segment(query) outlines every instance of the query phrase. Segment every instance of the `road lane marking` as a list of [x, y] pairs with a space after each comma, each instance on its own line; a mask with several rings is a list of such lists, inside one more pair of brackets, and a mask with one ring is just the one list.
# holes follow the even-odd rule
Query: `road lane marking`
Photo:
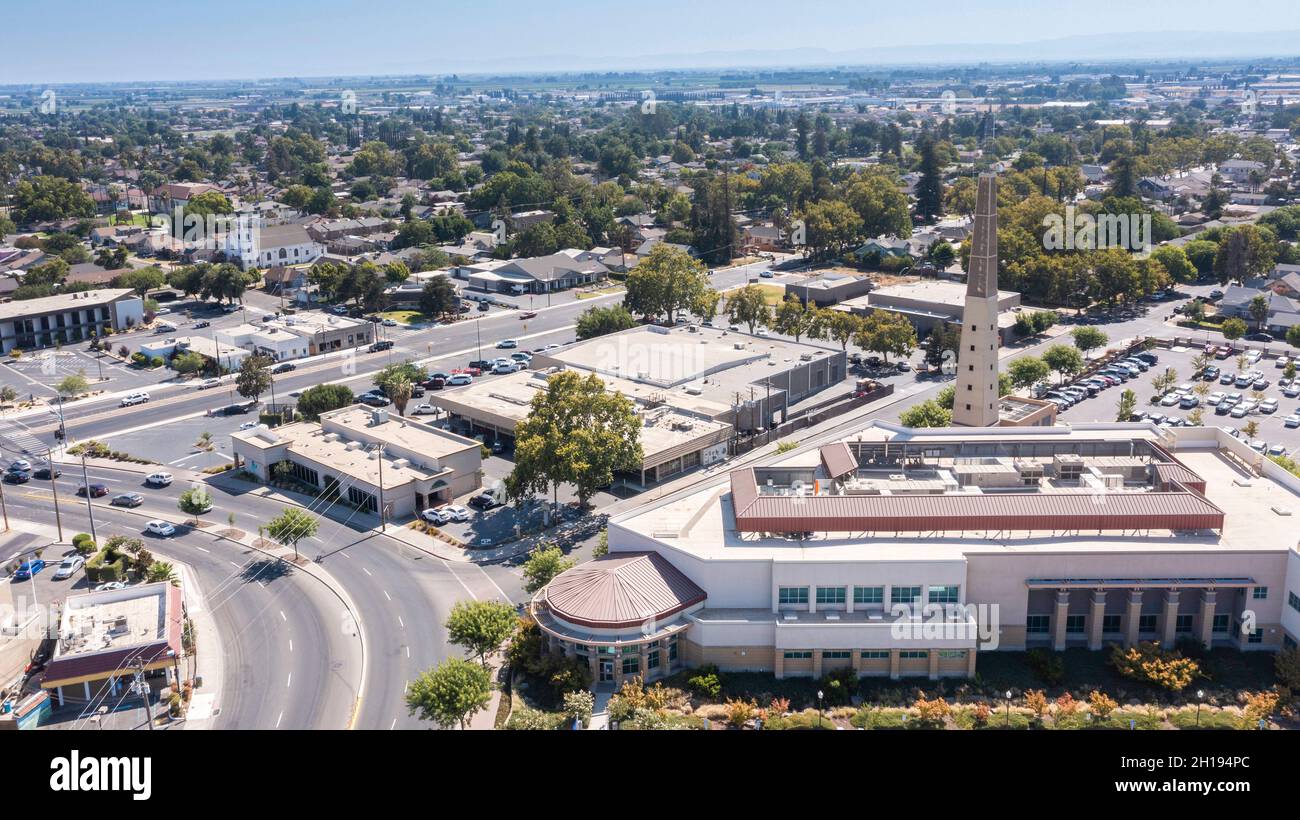
[[282, 620], [287, 622], [287, 617], [286, 617], [284, 612], [281, 610], [279, 613]]
[[391, 596], [389, 594], [386, 590], [383, 590], [383, 594], [384, 594], [386, 599], [391, 602], [392, 600]]
[[397, 718], [395, 718], [390, 726], [390, 730], [394, 730], [397, 722]]
[[291, 687], [292, 679], [292, 673], [289, 673], [286, 685], [286, 689]]
[[288, 644], [289, 642], [289, 651], [292, 653], [294, 650], [293, 644], [293, 640], [289, 638]]
[[363, 570], [367, 576], [372, 576], [372, 574], [367, 568], [363, 567]]
[[283, 716], [283, 711], [281, 711], [277, 719], [276, 723], [275, 728], [279, 729]]
[[209, 553], [211, 552], [207, 549], [202, 547], [197, 547], [195, 548], [205, 553]]
[[404, 622], [401, 616], [399, 614], [398, 618], [399, 626], [404, 629], [405, 627]]

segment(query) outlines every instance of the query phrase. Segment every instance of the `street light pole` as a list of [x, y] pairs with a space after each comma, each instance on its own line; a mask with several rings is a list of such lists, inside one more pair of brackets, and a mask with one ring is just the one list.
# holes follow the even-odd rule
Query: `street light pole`
[[1011, 690], [1007, 690], [1005, 694], [1006, 700], [1006, 727], [1009, 728], [1010, 726], [1009, 715], [1009, 710], [1012, 697], [1012, 693]]
[[[58, 542], [63, 543], [63, 533], [61, 523], [61, 519], [57, 488], [55, 463], [52, 458], [52, 453], [47, 447], [47, 453], [46, 460], [50, 478], [54, 504], [54, 509], [56, 516], [56, 524], [58, 535]], [[88, 487], [86, 492], [89, 493]]]
[[86, 493], [86, 501], [90, 526], [92, 541], [98, 543], [95, 524], [93, 514], [93, 506], [90, 499], [92, 495], [88, 478], [85, 450], [83, 446], [81, 456], [81, 460], [83, 475], [83, 481]]

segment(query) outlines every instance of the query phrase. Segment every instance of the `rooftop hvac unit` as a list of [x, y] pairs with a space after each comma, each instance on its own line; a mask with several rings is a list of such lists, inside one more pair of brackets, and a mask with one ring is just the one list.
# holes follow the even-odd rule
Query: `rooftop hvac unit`
[[389, 417], [387, 409], [376, 408], [371, 411], [372, 424], [379, 425], [386, 423]]
[[811, 361], [813, 358], [813, 354], [808, 352], [800, 353], [800, 359], [803, 361]]
[[739, 350], [744, 350], [746, 346], [744, 342], [734, 342], [734, 349]]
[[683, 389], [688, 395], [692, 395], [697, 396], [702, 395], [702, 388], [695, 386], [688, 386]]
[[404, 458], [399, 458], [393, 462], [393, 467], [396, 469], [401, 469], [410, 466], [409, 460]]
[[361, 449], [362, 445], [360, 441], [348, 441], [345, 450], [350, 451], [355, 451]]
[[323, 439], [326, 442], [332, 443], [339, 440], [339, 434], [334, 432], [324, 434]]

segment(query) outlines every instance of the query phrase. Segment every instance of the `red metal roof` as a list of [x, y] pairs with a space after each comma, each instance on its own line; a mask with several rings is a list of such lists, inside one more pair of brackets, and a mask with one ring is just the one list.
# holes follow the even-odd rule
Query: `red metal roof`
[[127, 674], [138, 660], [147, 666], [169, 658], [169, 651], [179, 658], [183, 655], [181, 590], [174, 586], [169, 586], [166, 595], [166, 635], [155, 640], [98, 652], [71, 655], [51, 660], [43, 672], [41, 685], [48, 688], [59, 685], [63, 681]]
[[615, 553], [571, 568], [553, 579], [544, 590], [545, 599], [553, 615], [569, 623], [595, 628], [619, 628], [635, 626], [670, 616], [705, 599], [706, 593], [658, 553]]
[[837, 442], [832, 444], [821, 447], [819, 451], [822, 464], [831, 478], [838, 478], [849, 473], [856, 471], [858, 464], [857, 459], [846, 442]]
[[1182, 530], [1222, 528], [1224, 521], [1223, 511], [1198, 494], [1184, 490], [1165, 492], [1117, 492], [1100, 494], [1077, 492], [987, 493], [927, 495], [845, 495], [791, 496], [759, 494], [752, 468], [731, 473], [732, 494], [737, 530], [744, 532], [945, 532], [991, 530], [1099, 530], [1154, 529]]

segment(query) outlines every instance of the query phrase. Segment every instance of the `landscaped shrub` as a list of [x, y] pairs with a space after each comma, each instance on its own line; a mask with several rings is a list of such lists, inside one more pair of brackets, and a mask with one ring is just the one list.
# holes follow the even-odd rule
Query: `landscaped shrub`
[[923, 696], [917, 698], [913, 705], [913, 709], [917, 712], [917, 721], [925, 728], [943, 728], [945, 721], [951, 713], [951, 708], [944, 698], [927, 699]]
[[1143, 682], [1148, 683], [1176, 692], [1185, 688], [1200, 675], [1200, 667], [1195, 661], [1184, 657], [1176, 650], [1162, 650], [1157, 642], [1142, 642], [1128, 649], [1115, 647], [1110, 661], [1121, 675]]
[[96, 546], [91, 535], [86, 533], [77, 533], [72, 540], [72, 546], [77, 553], [83, 556], [91, 555], [95, 550]]
[[725, 705], [728, 725], [734, 728], [741, 728], [748, 722], [759, 715], [758, 705], [751, 700], [728, 699]]
[[858, 678], [856, 672], [850, 667], [845, 667], [830, 671], [824, 675], [820, 683], [820, 690], [824, 695], [824, 704], [828, 706], [846, 705], [850, 703], [853, 695], [858, 686]]
[[512, 712], [505, 725], [506, 730], [555, 730], [567, 728], [571, 720], [563, 713], [551, 713], [525, 707], [521, 707]]
[[1090, 694], [1088, 698], [1090, 712], [1097, 718], [1105, 719], [1118, 707], [1118, 703], [1106, 694], [1097, 690], [1093, 690]]
[[1039, 648], [1028, 650], [1026, 657], [1032, 672], [1037, 679], [1049, 686], [1058, 686], [1065, 677], [1064, 659], [1060, 654]]
[[105, 549], [96, 554], [86, 562], [84, 569], [87, 582], [92, 585], [102, 583], [127, 580], [129, 561], [128, 556]]
[[717, 667], [712, 665], [705, 665], [698, 668], [693, 676], [688, 679], [687, 685], [691, 692], [698, 697], [708, 699], [716, 699], [721, 696], [722, 686], [722, 681]]

